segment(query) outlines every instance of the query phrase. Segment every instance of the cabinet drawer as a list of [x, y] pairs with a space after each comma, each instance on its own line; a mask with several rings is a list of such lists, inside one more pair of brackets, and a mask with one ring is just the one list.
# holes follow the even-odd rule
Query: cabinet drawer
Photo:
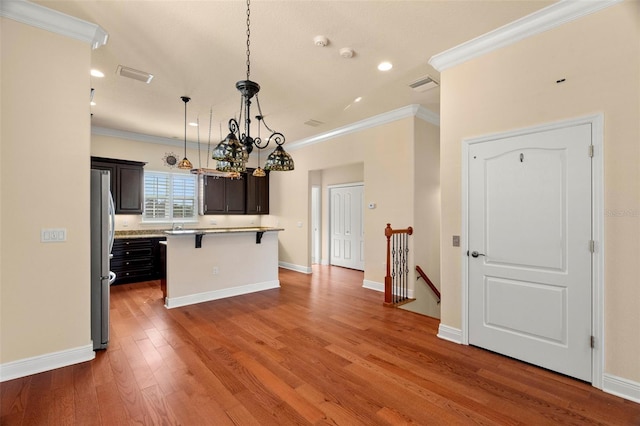
[[128, 248], [117, 250], [114, 249], [112, 254], [113, 254], [114, 259], [119, 258], [131, 258], [148, 257], [152, 257], [153, 253], [152, 247], [146, 247], [148, 248], [141, 247], [143, 248]]
[[123, 250], [129, 248], [138, 248], [149, 247], [149, 248], [153, 246], [151, 239], [145, 238], [139, 238], [137, 239], [118, 239], [114, 240], [113, 249], [116, 250]]
[[115, 258], [111, 260], [111, 269], [115, 271], [121, 271], [130, 269], [134, 269], [144, 267], [152, 267], [154, 264], [154, 259], [150, 257], [140, 258], [133, 258], [129, 259], [125, 258]]
[[[120, 273], [116, 272], [117, 276], [117, 280], [122, 281], [143, 281], [146, 279], [151, 279], [155, 278], [153, 270], [148, 269], [135, 269], [133, 270], [120, 272]], [[138, 278], [138, 280], [133, 280], [131, 279]]]

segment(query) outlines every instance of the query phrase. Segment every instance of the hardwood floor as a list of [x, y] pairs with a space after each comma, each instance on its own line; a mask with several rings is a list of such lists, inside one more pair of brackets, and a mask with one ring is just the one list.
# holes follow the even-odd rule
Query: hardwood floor
[[98, 352], [94, 361], [1, 383], [0, 425], [67, 425], [171, 424], [194, 425], [383, 425], [418, 424], [422, 425], [483, 424], [511, 425], [578, 424], [640, 425], [640, 405], [599, 391], [591, 385], [476, 348], [454, 344], [435, 337], [439, 321], [404, 310], [382, 307], [383, 294], [362, 288], [363, 273], [340, 268], [316, 267], [313, 276], [280, 270], [281, 288], [248, 295], [168, 310], [163, 307], [158, 281], [112, 286], [112, 338], [108, 350]]

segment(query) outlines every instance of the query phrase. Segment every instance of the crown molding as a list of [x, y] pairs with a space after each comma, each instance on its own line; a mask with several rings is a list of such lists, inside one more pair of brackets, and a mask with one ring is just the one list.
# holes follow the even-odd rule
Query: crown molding
[[433, 56], [427, 62], [440, 72], [469, 60], [486, 54], [490, 52], [573, 21], [621, 2], [623, 0], [606, 0], [588, 1], [562, 0], [556, 3], [499, 28]]
[[4, 0], [0, 2], [0, 16], [8, 18], [28, 25], [49, 31], [85, 42], [90, 44], [93, 50], [101, 46], [106, 44], [108, 39], [108, 34], [104, 29], [97, 25], [34, 3], [24, 0]]
[[288, 151], [292, 151], [338, 137], [364, 130], [409, 117], [415, 117], [432, 124], [438, 126], [440, 125], [440, 119], [439, 115], [432, 112], [420, 105], [414, 104], [384, 113], [323, 133], [307, 138], [292, 142], [288, 147]]
[[[184, 140], [163, 137], [115, 129], [102, 127], [92, 126], [91, 131], [92, 135], [97, 135], [131, 140], [135, 141], [180, 147], [184, 147]], [[197, 142], [193, 142], [187, 141], [187, 146], [193, 148], [197, 148]]]
[[[439, 126], [440, 116], [432, 112], [420, 105], [409, 105], [404, 107], [356, 122], [352, 124], [345, 126], [301, 140], [293, 142], [287, 144], [287, 150], [289, 151], [318, 143], [344, 135], [360, 131], [398, 120], [413, 116], [434, 125]], [[97, 135], [157, 144], [184, 147], [184, 141], [176, 139], [150, 135], [102, 127], [92, 126], [91, 131], [92, 135]], [[195, 149], [198, 147], [197, 142], [193, 142], [187, 141], [187, 146]]]

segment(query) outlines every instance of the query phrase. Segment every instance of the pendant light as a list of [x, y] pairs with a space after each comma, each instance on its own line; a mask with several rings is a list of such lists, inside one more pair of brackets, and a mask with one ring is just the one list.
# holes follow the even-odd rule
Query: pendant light
[[187, 137], [187, 104], [192, 98], [185, 96], [180, 97], [184, 103], [185, 110], [184, 129], [184, 158], [179, 162], [177, 166], [179, 169], [190, 170], [193, 168], [192, 163], [188, 159], [186, 155]]
[[[260, 177], [265, 176], [264, 170], [285, 171], [294, 170], [294, 162], [290, 155], [284, 151], [282, 146], [285, 142], [284, 134], [271, 130], [264, 120], [264, 116], [261, 110], [258, 94], [260, 87], [258, 83], [250, 80], [250, 0], [247, 0], [246, 24], [247, 28], [246, 57], [247, 70], [246, 79], [236, 82], [236, 88], [241, 94], [241, 103], [239, 120], [233, 118], [229, 120], [229, 128], [230, 132], [226, 138], [219, 143], [212, 153], [212, 158], [218, 161], [216, 170], [238, 173], [245, 172], [248, 159], [254, 147], [260, 150], [267, 148], [272, 140], [277, 147], [270, 156], [263, 170], [259, 165], [253, 176]], [[252, 138], [250, 133], [251, 117], [250, 109], [254, 95], [256, 100], [259, 115], [255, 117], [258, 121], [258, 136], [262, 123], [271, 134], [267, 140], [263, 141], [260, 137]], [[244, 132], [240, 131], [238, 121], [244, 124]]]

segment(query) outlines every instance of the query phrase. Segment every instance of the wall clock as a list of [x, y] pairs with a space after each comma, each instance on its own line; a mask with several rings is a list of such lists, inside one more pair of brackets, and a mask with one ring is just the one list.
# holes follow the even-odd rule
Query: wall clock
[[178, 162], [178, 160], [176, 154], [172, 153], [165, 153], [165, 155], [162, 159], [164, 163], [164, 165], [170, 168], [172, 168], [176, 166]]

